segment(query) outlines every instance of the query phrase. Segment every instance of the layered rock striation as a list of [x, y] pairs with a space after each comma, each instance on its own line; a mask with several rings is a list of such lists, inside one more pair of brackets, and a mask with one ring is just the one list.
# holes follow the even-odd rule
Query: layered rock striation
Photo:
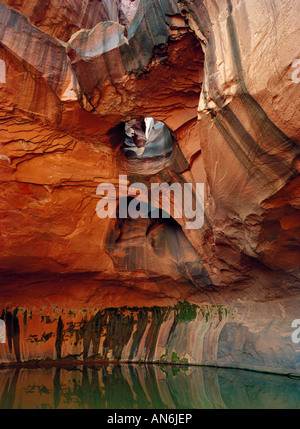
[[[299, 259], [299, 111], [297, 101], [300, 86], [295, 78], [294, 60], [299, 58], [297, 38], [299, 7], [296, 1], [274, 1], [271, 5], [261, 1], [223, 0], [218, 3], [200, 0], [83, 1], [7, 1], [0, 2], [0, 183], [1, 191], [0, 222], [1, 316], [6, 324], [7, 343], [0, 345], [0, 362], [22, 362], [30, 360], [102, 360], [156, 361], [240, 367], [265, 371], [296, 372], [300, 370], [299, 348], [292, 340], [292, 321], [300, 318]], [[140, 182], [149, 187], [153, 183], [204, 183], [204, 226], [199, 229], [187, 229], [187, 218], [172, 218], [142, 219], [99, 219], [96, 213], [98, 183], [114, 183], [118, 190], [119, 175], [126, 175], [129, 183]], [[128, 160], [124, 151], [125, 123], [137, 117], [152, 117], [167, 124], [173, 140], [172, 153], [162, 157]], [[172, 207], [179, 203], [173, 195]]]

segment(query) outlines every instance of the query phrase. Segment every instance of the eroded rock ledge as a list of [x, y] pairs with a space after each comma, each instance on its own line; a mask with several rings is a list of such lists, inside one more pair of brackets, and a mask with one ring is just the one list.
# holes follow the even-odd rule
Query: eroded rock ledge
[[[273, 8], [261, 1], [188, 1], [156, 0], [95, 2], [17, 1], [0, 1], [0, 162], [1, 294], [0, 307], [7, 326], [7, 344], [0, 344], [0, 362], [69, 358], [158, 361], [178, 361], [284, 372], [300, 370], [299, 350], [291, 339], [291, 321], [299, 318], [299, 112], [296, 103], [300, 86], [292, 81], [292, 63], [298, 56], [296, 1], [276, 1]], [[127, 174], [129, 182], [141, 181], [149, 186], [151, 182], [205, 182], [205, 222], [203, 228], [194, 231], [186, 229], [184, 220], [160, 221], [100, 219], [96, 216], [97, 186], [102, 181], [116, 182], [120, 174]], [[161, 169], [153, 169], [151, 163], [140, 164], [135, 172], [129, 165], [123, 152], [124, 122], [141, 115], [162, 121], [170, 128], [174, 143], [172, 155]]]

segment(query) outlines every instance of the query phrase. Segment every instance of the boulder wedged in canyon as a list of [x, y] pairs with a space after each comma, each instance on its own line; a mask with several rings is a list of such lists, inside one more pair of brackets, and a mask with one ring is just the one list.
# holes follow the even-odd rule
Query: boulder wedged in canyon
[[[223, 0], [219, 2], [160, 0], [93, 2], [64, 1], [60, 9], [54, 0], [37, 2], [0, 1], [0, 145], [1, 305], [2, 317], [6, 322], [7, 344], [0, 344], [0, 362], [57, 359], [133, 360], [207, 364], [283, 372], [300, 371], [299, 347], [292, 340], [292, 321], [300, 318], [299, 252], [299, 111], [296, 105], [300, 86], [293, 81], [293, 63], [300, 55], [297, 51], [297, 2], [275, 1], [273, 7], [259, 0], [248, 2]], [[104, 181], [118, 185], [119, 175], [127, 175], [129, 184], [142, 181], [149, 189], [150, 183], [205, 183], [204, 226], [199, 229], [187, 229], [187, 219], [99, 219], [96, 213], [98, 185]], [[173, 152], [165, 158], [128, 160], [123, 149], [125, 122], [140, 116], [152, 117], [168, 125], [173, 141]]]

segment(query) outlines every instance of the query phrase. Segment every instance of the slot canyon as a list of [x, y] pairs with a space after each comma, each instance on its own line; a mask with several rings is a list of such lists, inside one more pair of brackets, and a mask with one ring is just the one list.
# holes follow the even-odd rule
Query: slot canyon
[[[300, 319], [299, 247], [300, 233], [300, 185], [299, 170], [300, 88], [294, 61], [299, 58], [299, 2], [295, 0], [218, 0], [0, 0], [0, 17], [0, 316], [5, 324], [5, 342], [0, 343], [0, 363], [3, 368], [57, 363], [88, 362], [122, 362], [212, 366], [283, 374], [300, 373], [300, 344], [292, 341], [293, 321]], [[187, 218], [173, 215], [178, 199], [172, 191], [169, 211], [165, 211], [160, 198], [153, 217], [99, 217], [96, 209], [101, 197], [97, 191], [99, 184], [113, 184], [116, 190], [117, 204], [121, 203], [119, 176], [127, 177], [126, 187], [140, 182], [149, 190], [154, 183], [204, 185], [204, 220], [201, 228], [187, 228]]]

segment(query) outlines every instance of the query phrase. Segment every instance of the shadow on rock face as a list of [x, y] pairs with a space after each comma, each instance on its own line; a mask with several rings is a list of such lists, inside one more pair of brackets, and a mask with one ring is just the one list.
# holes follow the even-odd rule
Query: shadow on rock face
[[114, 227], [108, 236], [106, 244], [106, 249], [111, 257], [117, 269], [121, 270], [140, 271], [148, 272], [155, 276], [168, 276], [174, 279], [188, 280], [195, 284], [204, 285], [211, 284], [211, 280], [203, 265], [201, 263], [201, 257], [188, 240], [178, 222], [162, 210], [159, 210], [159, 217], [155, 219], [150, 217], [150, 213], [153, 208], [149, 205], [148, 218], [127, 219], [117, 219]]

